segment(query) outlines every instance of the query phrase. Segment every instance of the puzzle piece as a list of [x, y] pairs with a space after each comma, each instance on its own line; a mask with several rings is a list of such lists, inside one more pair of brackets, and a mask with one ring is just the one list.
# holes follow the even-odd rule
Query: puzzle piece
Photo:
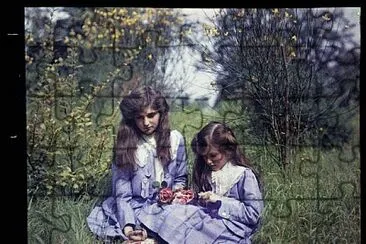
[[171, 116], [169, 117], [174, 118], [183, 118], [186, 116], [190, 118], [192, 123], [188, 124], [189, 123], [182, 125], [184, 126], [179, 128], [179, 127], [174, 124], [180, 121], [172, 121], [173, 126], [183, 134], [184, 138], [187, 138], [188, 132], [197, 131], [204, 126], [204, 116], [202, 111], [198, 109], [185, 109], [184, 106], [184, 102], [189, 98], [182, 98], [184, 99], [180, 99], [176, 102], [180, 103], [177, 105], [181, 108], [179, 110], [170, 112]]
[[[310, 230], [305, 240], [316, 243], [322, 242], [325, 235], [317, 226], [328, 226], [322, 230], [326, 232], [340, 234], [332, 237], [333, 242], [346, 242], [350, 239], [342, 236], [342, 228], [335, 232], [333, 229], [344, 227], [344, 222], [338, 222], [342, 218], [341, 213], [348, 214], [359, 211], [353, 203], [360, 201], [360, 183], [354, 178], [355, 172], [360, 174], [359, 143], [354, 143], [347, 147], [334, 140], [334, 136], [341, 137], [340, 131], [325, 131], [331, 128], [337, 128], [344, 122], [338, 112], [317, 118], [312, 125], [319, 128], [319, 133], [313, 135], [318, 143], [311, 143], [303, 142], [298, 145], [288, 145], [292, 148], [301, 149], [307, 152], [297, 165], [288, 167], [294, 167], [290, 173], [294, 174], [296, 178], [283, 179], [283, 175], [277, 170], [276, 165], [272, 167], [268, 147], [272, 145], [265, 145], [254, 140], [246, 134], [249, 127], [244, 127], [242, 121], [247, 119], [244, 111], [240, 111], [235, 107], [230, 108], [220, 115], [205, 114], [203, 109], [190, 109], [188, 102], [190, 98], [184, 95], [169, 98], [172, 104], [171, 117], [177, 120], [185, 120], [184, 125], [179, 121], [172, 121], [172, 127], [181, 131], [185, 139], [187, 154], [191, 154], [190, 145], [191, 135], [199, 130], [210, 120], [217, 120], [226, 123], [241, 132], [239, 136], [242, 146], [249, 155], [253, 155], [252, 161], [269, 180], [265, 185], [265, 189], [269, 189], [263, 197], [267, 207], [265, 217], [271, 221], [275, 227], [277, 223], [289, 222], [287, 226], [296, 225], [303, 230], [305, 225]], [[102, 51], [97, 48], [81, 50], [78, 62], [84, 66], [79, 68], [80, 80], [77, 93], [70, 93], [57, 85], [55, 95], [54, 116], [62, 123], [73, 111], [72, 102], [81, 98], [83, 94], [88, 93], [93, 90], [92, 84], [96, 85], [97, 81], [107, 80], [106, 75], [95, 72], [102, 66], [111, 70], [117, 68], [121, 70], [108, 84], [108, 88], [94, 94], [100, 106], [93, 109], [93, 119], [96, 125], [95, 131], [106, 129], [113, 139], [116, 134], [116, 127], [118, 122], [105, 123], [113, 118], [113, 112], [118, 109], [118, 102], [137, 84], [142, 82], [135, 72], [139, 65], [149, 66], [153, 60], [143, 64], [126, 64], [125, 60], [132, 57], [132, 53], [141, 47], [149, 51], [154, 50], [163, 51], [169, 48], [178, 49], [184, 47], [200, 45], [185, 37], [182, 33], [187, 32], [192, 28], [192, 24], [182, 24], [174, 34], [176, 38], [172, 44], [164, 43], [161, 37], [163, 33], [157, 30], [146, 30], [136, 42], [122, 45], [119, 51], [107, 48], [103, 52], [108, 52], [108, 59], [100, 55]], [[57, 242], [57, 235], [67, 235], [70, 231], [72, 218], [70, 213], [60, 211], [55, 209], [56, 198], [53, 198], [50, 212], [40, 213], [39, 217], [50, 230], [49, 243]], [[331, 94], [312, 94], [304, 99], [313, 99], [317, 100], [312, 105], [315, 112], [320, 112], [319, 103], [343, 96], [349, 91], [348, 87], [353, 81], [340, 85], [336, 82], [327, 86], [339, 85], [339, 89], [335, 96]], [[41, 80], [27, 93], [28, 102], [45, 99], [45, 95], [41, 93], [44, 85], [39, 76], [27, 78]], [[327, 22], [327, 17], [323, 12], [315, 17], [323, 20], [319, 28], [328, 34], [334, 22], [332, 18]], [[45, 146], [40, 149], [57, 151], [70, 150], [80, 150], [83, 145], [75, 145], [67, 148], [64, 143], [59, 142], [51, 149]], [[359, 61], [359, 50], [352, 50], [348, 62], [343, 61], [345, 66]], [[54, 167], [64, 159], [55, 154], [49, 162], [49, 167]], [[104, 198], [110, 194], [96, 189], [91, 192], [91, 196]], [[68, 125], [62, 128], [62, 133], [69, 134], [76, 131], [76, 126]], [[35, 69], [41, 72], [47, 67], [45, 63], [37, 62]], [[60, 68], [59, 74], [67, 76], [71, 71], [70, 67]], [[330, 164], [334, 168], [334, 177], [329, 177], [327, 169]], [[218, 49], [219, 53], [234, 47], [229, 45], [223, 45]], [[281, 240], [283, 230], [277, 232], [272, 228], [274, 242], [277, 234]], [[235, 20], [231, 17], [224, 18], [224, 25], [228, 25]], [[359, 90], [356, 84], [352, 97], [359, 97]], [[112, 152], [113, 148], [96, 149], [96, 150]], [[324, 53], [318, 52], [314, 55], [320, 59]], [[104, 180], [109, 182], [111, 175], [107, 175]], [[67, 199], [73, 197], [65, 194], [61, 196]], [[270, 228], [271, 223], [266, 224], [263, 229]], [[328, 148], [327, 152], [320, 151], [322, 147]], [[350, 106], [346, 101], [342, 106]], [[240, 96], [236, 99], [248, 99]], [[207, 59], [203, 51], [201, 55]], [[241, 19], [244, 15], [236, 16]]]
[[356, 160], [359, 160], [360, 154], [360, 150], [359, 152], [360, 146], [361, 145], [352, 145], [351, 148], [351, 152], [353, 153], [349, 153], [349, 148], [341, 147], [339, 148], [339, 152], [338, 157], [341, 162], [350, 163], [355, 163]]
[[60, 232], [64, 234], [68, 233], [71, 229], [71, 218], [72, 217], [67, 214], [59, 214], [59, 209], [58, 211], [56, 210], [55, 199], [53, 199], [51, 205], [51, 211], [48, 213], [39, 213], [40, 218], [46, 223], [47, 229], [51, 228], [50, 231], [48, 243], [57, 243], [58, 241], [57, 239], [58, 237], [56, 233]]

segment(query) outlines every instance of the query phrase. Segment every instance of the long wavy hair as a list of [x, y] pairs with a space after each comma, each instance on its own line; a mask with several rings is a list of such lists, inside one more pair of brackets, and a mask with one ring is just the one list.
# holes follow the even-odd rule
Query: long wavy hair
[[138, 140], [144, 135], [142, 133], [138, 128], [135, 121], [137, 115], [144, 111], [144, 109], [150, 106], [153, 110], [157, 110], [160, 114], [160, 118], [158, 126], [154, 134], [157, 146], [157, 155], [163, 164], [169, 163], [171, 159], [170, 150], [170, 130], [168, 114], [169, 110], [169, 106], [164, 96], [160, 92], [155, 90], [149, 86], [144, 86], [135, 89], [120, 102], [120, 110], [122, 114], [122, 119], [118, 129], [116, 147], [114, 151], [114, 161], [117, 166], [122, 168], [126, 167], [132, 169], [136, 162], [135, 152], [136, 152]]
[[240, 149], [238, 142], [232, 130], [223, 123], [212, 121], [205, 126], [196, 134], [191, 143], [191, 148], [195, 155], [192, 178], [193, 187], [196, 192], [208, 191], [212, 190], [209, 180], [211, 170], [205, 162], [204, 157], [209, 151], [212, 146], [218, 148], [219, 152], [225, 154], [228, 161], [231, 161], [235, 165], [244, 166], [250, 168], [256, 176], [259, 183], [260, 183], [259, 173], [254, 168], [248, 159]]

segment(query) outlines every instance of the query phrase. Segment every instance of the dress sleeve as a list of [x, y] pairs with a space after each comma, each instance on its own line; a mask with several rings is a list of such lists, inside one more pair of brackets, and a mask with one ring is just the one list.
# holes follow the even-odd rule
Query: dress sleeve
[[132, 191], [131, 174], [129, 171], [120, 169], [113, 165], [112, 170], [112, 182], [113, 186], [112, 191], [115, 198], [116, 204], [116, 216], [122, 230], [126, 224], [130, 224], [135, 225], [136, 221], [134, 212], [129, 202], [132, 198]]
[[187, 170], [187, 161], [185, 145], [184, 139], [182, 135], [177, 131], [174, 131], [178, 138], [179, 142], [177, 149], [175, 152], [176, 154], [175, 156], [171, 155], [176, 158], [175, 159], [176, 167], [176, 173], [174, 176], [173, 184], [172, 189], [184, 188], [187, 184], [188, 175]]
[[225, 219], [237, 221], [243, 223], [247, 225], [256, 225], [258, 224], [263, 207], [263, 203], [262, 194], [256, 177], [252, 171], [248, 169], [244, 171], [244, 176], [243, 180], [240, 180], [238, 186], [241, 189], [238, 189], [239, 193], [239, 199], [228, 197], [221, 197], [221, 205], [218, 211], [218, 215]]

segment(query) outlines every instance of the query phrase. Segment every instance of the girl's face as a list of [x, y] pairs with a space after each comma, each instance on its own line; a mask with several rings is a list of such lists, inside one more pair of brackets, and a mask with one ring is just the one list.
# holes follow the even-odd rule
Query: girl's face
[[152, 135], [158, 127], [160, 118], [160, 113], [156, 110], [152, 109], [149, 105], [149, 107], [147, 107], [140, 113], [135, 116], [135, 122], [138, 128], [143, 134], [148, 135]]
[[213, 171], [217, 171], [219, 170], [226, 164], [227, 160], [226, 156], [223, 152], [222, 154], [217, 147], [211, 146], [210, 149], [207, 154], [203, 156], [204, 159], [206, 163], [210, 168]]

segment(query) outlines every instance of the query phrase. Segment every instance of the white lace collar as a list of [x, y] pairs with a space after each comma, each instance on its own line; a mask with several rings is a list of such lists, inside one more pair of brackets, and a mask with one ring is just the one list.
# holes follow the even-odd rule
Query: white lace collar
[[145, 142], [154, 148], [156, 148], [156, 141], [154, 135], [149, 135], [151, 136], [145, 135], [143, 135], [142, 138], [142, 140], [143, 138], [142, 143], [146, 143]]
[[154, 137], [155, 136], [148, 136], [144, 135], [141, 139], [138, 140], [136, 153], [137, 159], [136, 163], [141, 167], [144, 167], [148, 162], [149, 158], [149, 154], [152, 153], [155, 157], [156, 151], [156, 141]]
[[[137, 159], [136, 163], [141, 167], [144, 167], [148, 162], [149, 155], [151, 152], [155, 158], [156, 154], [156, 146], [157, 144], [154, 135], [146, 136], [148, 135], [143, 135], [141, 139], [138, 140], [136, 154]], [[175, 160], [181, 137], [178, 131], [174, 130], [172, 130], [170, 135], [171, 151], [172, 160]]]
[[245, 170], [245, 167], [240, 166], [232, 164], [232, 162], [228, 161], [220, 170], [211, 172], [211, 185], [214, 193], [218, 194], [218, 195], [222, 196], [225, 194], [231, 189], [233, 185], [237, 183]]

